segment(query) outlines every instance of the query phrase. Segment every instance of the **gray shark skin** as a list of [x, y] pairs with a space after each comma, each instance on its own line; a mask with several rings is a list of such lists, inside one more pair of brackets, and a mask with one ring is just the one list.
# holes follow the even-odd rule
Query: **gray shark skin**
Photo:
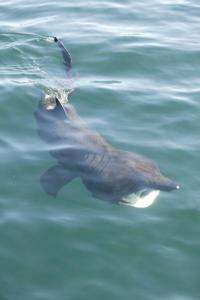
[[[130, 152], [120, 150], [113, 147], [99, 134], [89, 129], [85, 123], [79, 117], [75, 109], [69, 102], [66, 95], [65, 101], [58, 96], [46, 98], [46, 102], [42, 98], [39, 104], [35, 116], [37, 123], [39, 136], [48, 144], [50, 154], [57, 160], [57, 164], [50, 168], [42, 175], [40, 179], [42, 187], [49, 195], [56, 196], [61, 188], [75, 178], [80, 177], [83, 183], [92, 194], [96, 198], [113, 202], [122, 202], [123, 198], [131, 194], [146, 190], [159, 190], [168, 192], [180, 188], [177, 184], [166, 177], [162, 175], [157, 165], [149, 159], [143, 156]], [[71, 69], [71, 58], [61, 41], [55, 38], [55, 41], [61, 49], [67, 70]], [[48, 107], [48, 99], [54, 104]]]

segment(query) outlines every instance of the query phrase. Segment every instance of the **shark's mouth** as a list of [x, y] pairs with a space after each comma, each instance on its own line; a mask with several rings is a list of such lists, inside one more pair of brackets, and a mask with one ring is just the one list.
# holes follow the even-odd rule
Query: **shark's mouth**
[[123, 198], [121, 202], [120, 203], [124, 205], [132, 206], [138, 208], [144, 208], [148, 207], [153, 204], [158, 196], [160, 191], [156, 190], [143, 190], [136, 194], [131, 194]]

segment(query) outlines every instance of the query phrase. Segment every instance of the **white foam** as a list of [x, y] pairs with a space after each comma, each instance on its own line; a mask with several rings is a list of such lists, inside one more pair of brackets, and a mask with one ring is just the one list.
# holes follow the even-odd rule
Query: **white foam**
[[47, 42], [54, 42], [54, 37], [49, 37], [51, 36], [45, 38]]
[[145, 208], [150, 206], [154, 203], [160, 192], [161, 191], [156, 190], [152, 190], [154, 191], [151, 191], [147, 194], [145, 196], [141, 196], [141, 194], [137, 195], [138, 194], [132, 194], [128, 196], [123, 198], [123, 202], [121, 202], [122, 204], [132, 206], [138, 208]]

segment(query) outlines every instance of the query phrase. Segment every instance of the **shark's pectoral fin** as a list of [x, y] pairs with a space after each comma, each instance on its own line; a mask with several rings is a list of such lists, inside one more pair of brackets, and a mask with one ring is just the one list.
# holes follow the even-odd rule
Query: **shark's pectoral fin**
[[66, 184], [76, 177], [76, 174], [67, 170], [60, 165], [55, 165], [47, 170], [46, 172], [42, 174], [40, 178], [40, 182], [45, 192], [52, 196], [56, 197], [60, 189]]

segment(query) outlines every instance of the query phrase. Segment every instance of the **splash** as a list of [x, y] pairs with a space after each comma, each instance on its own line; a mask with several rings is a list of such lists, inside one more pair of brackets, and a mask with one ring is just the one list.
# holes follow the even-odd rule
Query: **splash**
[[42, 103], [45, 109], [49, 110], [53, 110], [56, 106], [56, 99], [58, 99], [61, 104], [61, 105], [65, 105], [70, 100], [68, 99], [69, 95], [73, 92], [73, 89], [65, 90], [59, 90], [59, 91], [55, 89], [50, 88], [46, 89], [46, 90], [42, 99]]
[[131, 206], [138, 208], [145, 208], [150, 206], [154, 203], [160, 192], [161, 191], [155, 190], [151, 191], [150, 190], [147, 194], [143, 195], [144, 191], [141, 192], [137, 194], [132, 194], [126, 197], [124, 197], [122, 202], [121, 203], [121, 204]]

